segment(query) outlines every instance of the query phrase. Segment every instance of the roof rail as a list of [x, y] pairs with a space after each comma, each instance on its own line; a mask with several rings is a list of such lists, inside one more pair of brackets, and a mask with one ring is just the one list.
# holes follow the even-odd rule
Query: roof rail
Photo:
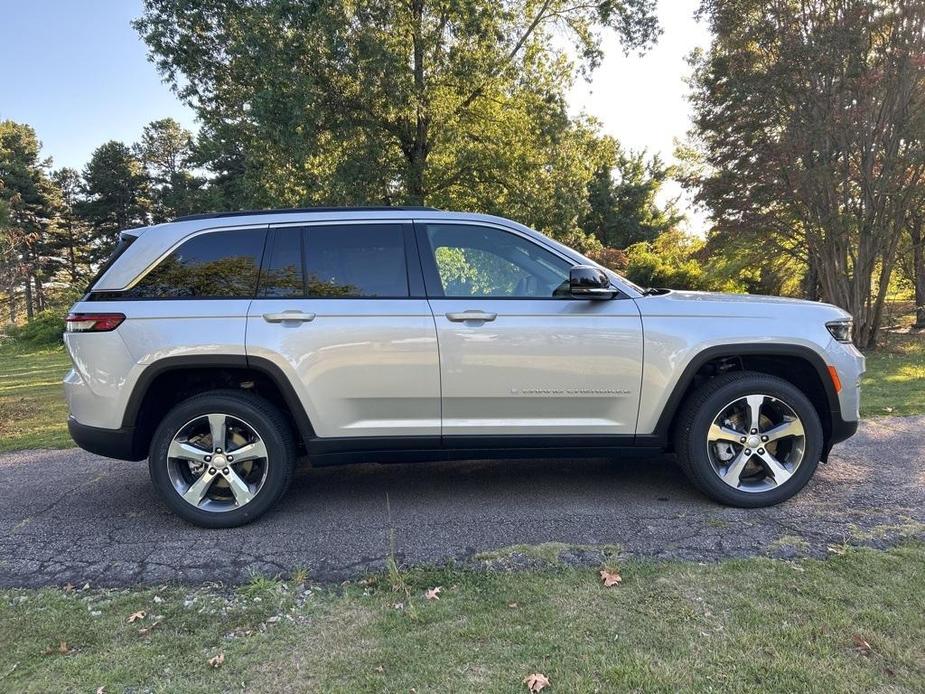
[[318, 207], [296, 208], [267, 209], [204, 213], [181, 216], [170, 220], [174, 222], [230, 217], [291, 213], [333, 212], [350, 210], [359, 211], [437, 211], [436, 208], [424, 206], [343, 206], [339, 207]]

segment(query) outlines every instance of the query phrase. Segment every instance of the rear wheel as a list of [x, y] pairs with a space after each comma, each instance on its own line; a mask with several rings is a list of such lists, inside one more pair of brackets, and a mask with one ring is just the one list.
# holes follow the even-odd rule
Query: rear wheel
[[683, 405], [675, 431], [675, 450], [681, 467], [699, 489], [715, 500], [735, 506], [756, 507], [772, 505], [788, 499], [805, 486], [814, 473], [823, 449], [823, 430], [816, 410], [805, 394], [788, 381], [769, 375], [752, 372], [738, 372], [713, 379], [693, 394]]
[[276, 407], [261, 398], [236, 391], [213, 391], [185, 400], [173, 408], [162, 421], [153, 438], [149, 460], [150, 475], [158, 492], [171, 509], [189, 522], [206, 527], [219, 528], [238, 526], [254, 520], [267, 511], [286, 490], [291, 479], [295, 456], [295, 447], [288, 423]]

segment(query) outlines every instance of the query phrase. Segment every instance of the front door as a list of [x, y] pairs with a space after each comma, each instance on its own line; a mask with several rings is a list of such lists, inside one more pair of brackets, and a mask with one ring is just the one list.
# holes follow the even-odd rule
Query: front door
[[554, 435], [634, 435], [639, 401], [642, 363], [642, 335], [640, 314], [632, 299], [591, 300], [571, 298], [567, 282], [573, 262], [515, 230], [477, 223], [416, 222], [430, 305], [435, 319], [440, 352], [443, 437], [497, 435], [517, 436]]

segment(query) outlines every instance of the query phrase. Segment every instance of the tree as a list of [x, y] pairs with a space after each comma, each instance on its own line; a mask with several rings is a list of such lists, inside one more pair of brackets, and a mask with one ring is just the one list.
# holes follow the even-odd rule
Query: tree
[[79, 215], [78, 211], [82, 198], [82, 181], [79, 172], [71, 168], [65, 167], [53, 172], [52, 180], [58, 191], [58, 200], [57, 211], [59, 244], [64, 251], [68, 276], [72, 286], [89, 274], [91, 269], [89, 256], [90, 240], [90, 231], [86, 223]]
[[8, 120], [0, 122], [0, 194], [3, 202], [4, 221], [0, 227], [0, 264], [4, 293], [8, 296], [10, 320], [15, 320], [17, 288], [22, 287], [27, 317], [31, 319], [35, 311], [45, 309], [45, 283], [55, 271], [56, 263], [53, 238], [55, 221], [55, 190], [48, 177], [49, 160], [39, 159], [40, 145], [34, 130], [30, 126]]
[[604, 246], [622, 249], [641, 241], [653, 241], [661, 233], [677, 226], [683, 219], [671, 202], [662, 209], [656, 199], [664, 183], [672, 174], [672, 168], [665, 166], [657, 154], [647, 161], [645, 152], [627, 154], [617, 148], [615, 162], [602, 164], [595, 171], [588, 190], [589, 212], [584, 216], [582, 227], [596, 236]]
[[[614, 29], [628, 49], [648, 46], [658, 33], [652, 0], [588, 3], [573, 0], [455, 1], [449, 0], [365, 0], [357, 3], [223, 0], [146, 0], [143, 16], [134, 24], [148, 45], [158, 67], [202, 121], [203, 150], [215, 156], [217, 172], [239, 176], [237, 184], [223, 189], [241, 195], [236, 206], [311, 204], [437, 204], [464, 208], [502, 199], [517, 201], [539, 226], [569, 235], [578, 229], [574, 207], [562, 216], [548, 201], [558, 193], [575, 193], [575, 176], [589, 180], [584, 163], [566, 155], [584, 153], [595, 138], [588, 139], [588, 123], [573, 123], [567, 116], [564, 95], [576, 69], [549, 40], [554, 31], [574, 39], [582, 70], [594, 69], [601, 57], [601, 31]], [[586, 195], [579, 190], [579, 213]]]
[[152, 206], [148, 176], [142, 164], [127, 146], [120, 142], [110, 141], [96, 148], [83, 172], [83, 189], [85, 196], [79, 207], [80, 212], [91, 228], [91, 238], [90, 259], [96, 262], [106, 257], [114, 246], [121, 230], [148, 224], [151, 218]]
[[904, 220], [925, 167], [925, 4], [884, 0], [781, 0], [770, 4], [756, 0], [703, 0], [701, 12], [716, 36], [708, 52], [694, 56], [693, 95], [695, 134], [709, 168], [698, 181], [698, 198], [710, 208], [718, 234], [745, 235], [765, 256], [785, 253], [807, 264], [808, 289], [818, 285], [822, 298], [848, 310], [855, 318], [857, 345], [867, 348], [875, 343]]
[[193, 135], [171, 117], [154, 121], [145, 126], [140, 140], [133, 148], [136, 155], [146, 170], [150, 181], [153, 221], [164, 221], [177, 216], [202, 211], [205, 202], [204, 191], [205, 179], [192, 173], [195, 151]]
[[913, 285], [915, 306], [915, 316], [914, 329], [925, 329], [925, 210], [916, 206], [910, 210], [907, 216], [908, 246], [908, 254], [905, 274]]

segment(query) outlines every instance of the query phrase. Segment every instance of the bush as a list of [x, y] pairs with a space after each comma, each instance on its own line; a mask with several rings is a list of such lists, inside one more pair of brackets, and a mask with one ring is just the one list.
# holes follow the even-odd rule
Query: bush
[[63, 342], [63, 334], [65, 326], [64, 317], [61, 312], [53, 310], [46, 310], [36, 314], [32, 320], [22, 325], [10, 328], [8, 332], [10, 337], [14, 343], [33, 347], [54, 346]]
[[717, 259], [709, 258], [705, 251], [705, 242], [701, 239], [675, 230], [664, 232], [653, 241], [636, 243], [626, 249], [627, 263], [626, 278], [642, 287], [652, 287], [709, 291], [740, 292], [745, 288], [738, 279], [725, 276]]

